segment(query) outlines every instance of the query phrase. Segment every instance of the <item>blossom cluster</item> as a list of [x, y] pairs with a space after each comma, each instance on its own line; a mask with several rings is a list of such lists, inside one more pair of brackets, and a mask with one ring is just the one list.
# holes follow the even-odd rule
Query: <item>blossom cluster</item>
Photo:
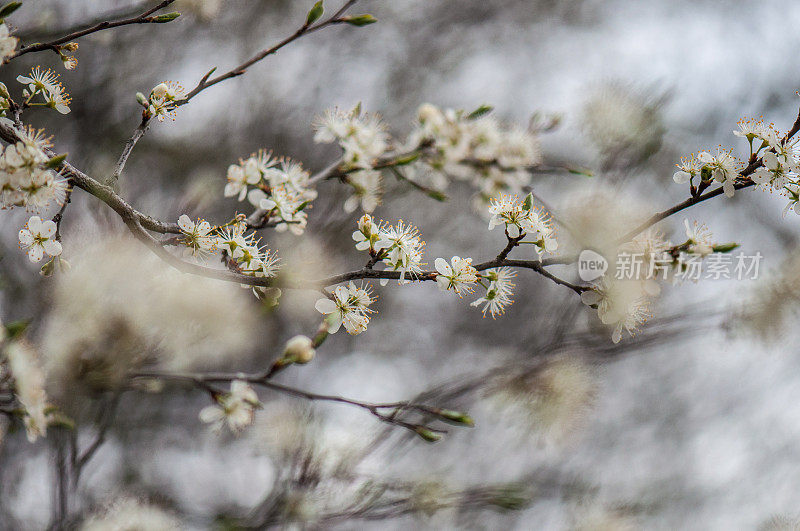
[[[797, 148], [797, 140], [790, 140], [777, 131], [773, 124], [765, 124], [763, 120], [743, 119], [738, 122], [739, 129], [732, 132], [738, 137], [746, 139], [750, 147], [750, 161], [761, 161], [759, 165], [748, 178], [761, 189], [779, 191], [790, 199], [784, 210], [784, 215], [791, 209], [800, 215], [800, 152]], [[744, 169], [739, 160], [734, 157], [731, 152], [720, 147], [715, 155], [705, 151], [683, 159], [673, 177], [676, 183], [689, 183], [694, 186], [696, 177], [699, 185], [707, 185], [713, 182], [721, 182], [724, 194], [728, 197], [733, 197], [737, 179], [746, 179], [739, 173]]]
[[[706, 226], [695, 222], [691, 224], [685, 219], [685, 240], [679, 244], [674, 244], [655, 229], [649, 229], [620, 247], [620, 256], [640, 256], [642, 264], [649, 264], [659, 270], [646, 275], [627, 275], [604, 276], [594, 282], [591, 288], [581, 294], [583, 303], [596, 308], [601, 321], [605, 324], [613, 327], [612, 338], [614, 343], [620, 342], [623, 331], [633, 336], [641, 325], [645, 323], [652, 315], [651, 308], [653, 298], [660, 296], [661, 288], [657, 280], [667, 280], [676, 283], [690, 277], [685, 274], [685, 270], [693, 261], [700, 260], [716, 252], [729, 252], [735, 248], [736, 244], [713, 244], [712, 235]], [[624, 268], [626, 264], [617, 264], [617, 268]], [[670, 257], [666, 262], [663, 257]]]
[[217, 252], [222, 252], [228, 261], [230, 267], [245, 275], [261, 278], [271, 278], [277, 275], [279, 267], [277, 256], [268, 249], [260, 245], [260, 239], [256, 237], [254, 233], [246, 234], [246, 225], [240, 215], [227, 225], [219, 227], [213, 227], [206, 221], [201, 219], [193, 221], [185, 214], [180, 216], [178, 223], [182, 236], [180, 242], [184, 249], [184, 254], [198, 259], [202, 261]]
[[449, 109], [442, 110], [431, 104], [424, 104], [419, 108], [414, 128], [404, 141], [394, 142], [386, 132], [386, 127], [378, 115], [362, 112], [360, 105], [348, 113], [335, 109], [329, 110], [315, 122], [315, 141], [319, 143], [336, 143], [342, 148], [342, 163], [339, 169], [354, 190], [343, 206], [348, 213], [360, 208], [370, 214], [380, 205], [383, 192], [381, 169], [391, 169], [397, 177], [415, 182], [420, 179], [431, 181], [430, 196], [441, 197], [451, 178], [471, 182], [477, 190], [476, 203], [478, 210], [483, 210], [488, 200], [502, 192], [518, 193], [530, 183], [529, 167], [541, 164], [542, 156], [536, 132], [516, 126], [506, 126], [488, 114], [492, 108], [482, 107], [471, 113]]
[[43, 136], [42, 131], [27, 129], [18, 132], [21, 140], [15, 144], [0, 148], [0, 208], [4, 209], [16, 207], [24, 207], [31, 212], [42, 212], [54, 203], [62, 205], [65, 199], [68, 187], [67, 180], [49, 168], [50, 159], [44, 151], [50, 147], [49, 139]]
[[[51, 146], [50, 140], [42, 131], [28, 127], [16, 130], [19, 139], [16, 143], [0, 148], [0, 209], [23, 207], [30, 212], [41, 213], [54, 204], [61, 206], [65, 203], [68, 192], [68, 180], [55, 170], [63, 159], [63, 155], [51, 158], [46, 152]], [[27, 76], [18, 76], [16, 80], [27, 87], [23, 90], [24, 106], [46, 106], [64, 114], [68, 113], [70, 100], [56, 74], [49, 70], [35, 66]], [[40, 261], [44, 255], [57, 256], [63, 251], [57, 237], [57, 227], [53, 221], [44, 221], [38, 216], [32, 216], [19, 232], [20, 247], [26, 251], [30, 260], [34, 262]], [[0, 111], [4, 113], [11, 108], [11, 99], [6, 86], [0, 83]], [[0, 30], [0, 46], [4, 45], [2, 28]]]
[[314, 139], [318, 143], [337, 143], [342, 149], [342, 170], [347, 172], [347, 179], [354, 191], [353, 195], [345, 202], [344, 207], [347, 212], [353, 212], [360, 206], [366, 212], [372, 212], [380, 204], [382, 191], [381, 171], [374, 169], [376, 160], [390, 148], [390, 138], [379, 115], [362, 112], [359, 104], [351, 112], [344, 112], [337, 109], [329, 110], [314, 123], [316, 131]]
[[294, 234], [299, 235], [303, 233], [307, 224], [307, 214], [304, 209], [315, 199], [317, 194], [310, 186], [308, 172], [303, 169], [301, 164], [288, 159], [275, 159], [269, 151], [260, 150], [248, 158], [230, 166], [227, 171], [227, 183], [224, 190], [225, 197], [237, 197], [240, 202], [246, 197], [251, 204], [262, 211], [266, 219], [277, 218], [276, 230], [281, 231], [289, 230]]
[[472, 259], [453, 256], [449, 264], [444, 258], [436, 258], [435, 265], [437, 273], [436, 280], [441, 291], [453, 291], [461, 297], [465, 294], [474, 292], [476, 284], [484, 288], [487, 292], [469, 305], [476, 307], [483, 305], [482, 312], [485, 317], [488, 311], [493, 319], [504, 313], [506, 307], [512, 303], [511, 295], [515, 286], [511, 281], [516, 276], [516, 272], [507, 267], [491, 268], [479, 273], [472, 265]]
[[[52, 108], [62, 114], [68, 114], [70, 111], [69, 105], [72, 101], [63, 86], [58, 80], [59, 76], [50, 69], [43, 69], [36, 65], [27, 76], [20, 75], [15, 80], [28, 86], [23, 91], [23, 97], [26, 98], [25, 105], [31, 106], [40, 105]], [[38, 94], [40, 101], [35, 101]]]
[[[353, 239], [357, 242], [356, 248], [360, 250], [369, 250], [374, 259], [384, 264], [387, 270], [400, 272], [400, 284], [407, 282], [406, 276], [413, 278], [422, 272], [423, 258], [425, 243], [421, 238], [417, 228], [400, 220], [394, 225], [383, 222], [377, 225], [369, 214], [365, 214], [358, 220], [358, 230], [353, 233]], [[381, 285], [387, 285], [388, 279], [381, 279]]]
[[483, 107], [471, 113], [449, 109], [443, 110], [431, 104], [424, 104], [418, 109], [417, 124], [405, 144], [409, 147], [427, 146], [417, 166], [422, 165], [438, 188], [443, 189], [448, 185], [448, 177], [471, 182], [478, 192], [478, 204], [483, 203], [503, 192], [518, 193], [532, 181], [528, 169], [543, 162], [538, 136], [534, 132], [515, 125], [507, 127], [487, 113], [492, 109]]
[[673, 180], [678, 184], [689, 182], [698, 176], [702, 180], [708, 181], [712, 179], [722, 184], [725, 195], [731, 198], [734, 194], [734, 187], [736, 179], [741, 168], [741, 163], [729, 152], [720, 147], [715, 155], [705, 151], [699, 153], [696, 158], [693, 154], [688, 158], [683, 159], [678, 171], [673, 176]]
[[508, 236], [512, 238], [519, 238], [526, 235], [533, 238], [532, 242], [540, 254], [555, 251], [558, 247], [557, 241], [554, 237], [554, 232], [550, 216], [545, 212], [532, 205], [532, 195], [528, 195], [523, 203], [519, 203], [517, 196], [504, 195], [490, 200], [488, 210], [490, 215], [489, 230], [499, 225], [503, 225]]
[[[400, 284], [404, 283], [419, 277], [422, 272], [422, 258], [424, 243], [419, 237], [417, 229], [401, 220], [394, 226], [383, 221], [376, 223], [370, 214], [365, 214], [358, 220], [357, 229], [351, 236], [356, 243], [356, 249], [370, 252], [371, 263], [383, 263], [390, 271], [400, 271]], [[494, 319], [503, 313], [505, 308], [512, 302], [511, 296], [514, 286], [511, 280], [517, 273], [506, 267], [492, 268], [480, 273], [472, 264], [472, 259], [454, 256], [448, 261], [442, 258], [437, 258], [434, 263], [435, 269], [435, 279], [441, 291], [452, 291], [460, 297], [474, 292], [477, 285], [486, 289], [486, 294], [471, 304], [473, 306], [483, 305], [484, 316], [488, 310]], [[381, 284], [386, 285], [389, 279], [381, 279]]]
[[175, 111], [178, 101], [184, 98], [185, 90], [179, 83], [172, 81], [167, 81], [158, 84], [150, 91], [150, 96], [145, 103], [149, 115], [157, 118], [158, 121], [163, 121], [168, 117], [175, 119]]

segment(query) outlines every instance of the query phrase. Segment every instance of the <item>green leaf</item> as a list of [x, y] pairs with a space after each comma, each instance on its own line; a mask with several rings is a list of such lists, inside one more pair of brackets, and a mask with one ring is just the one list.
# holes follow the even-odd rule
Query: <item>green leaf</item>
[[25, 331], [30, 323], [30, 321], [26, 320], [21, 320], [8, 323], [5, 325], [6, 329], [9, 339], [15, 339], [21, 336]]
[[584, 176], [589, 177], [593, 177], [594, 175], [592, 171], [588, 169], [576, 168], [567, 167], [567, 171], [572, 174]]
[[0, 8], [0, 18], [4, 18], [7, 17], [17, 10], [18, 8], [22, 6], [22, 2], [11, 2]]
[[440, 202], [444, 202], [447, 201], [448, 197], [442, 192], [437, 190], [431, 190], [427, 192], [428, 196]]
[[493, 110], [493, 107], [489, 105], [484, 104], [479, 107], [470, 113], [466, 118], [468, 120], [474, 120], [479, 118], [489, 113]]
[[736, 243], [732, 242], [731, 243], [719, 244], [713, 246], [713, 251], [717, 253], [727, 253], [732, 251], [739, 247], [740, 245]]
[[308, 13], [307, 18], [306, 25], [309, 26], [315, 22], [321, 17], [324, 12], [323, 1], [321, 0], [314, 4], [314, 5]]
[[523, 209], [529, 211], [530, 209], [531, 211], [533, 198], [532, 193], [529, 193], [526, 197], [523, 204]]
[[155, 23], [167, 23], [172, 21], [178, 18], [181, 14], [178, 12], [174, 12], [156, 16], [151, 18], [151, 21]]
[[420, 152], [415, 152], [410, 154], [396, 158], [391, 163], [392, 166], [401, 166], [409, 164], [417, 160], [420, 156]]
[[358, 27], [362, 27], [377, 22], [377, 19], [373, 15], [369, 14], [362, 14], [358, 15], [343, 17], [341, 20], [347, 23]]
[[45, 167], [52, 169], [56, 169], [61, 166], [67, 157], [69, 153], [62, 153], [64, 154], [57, 155], [48, 160]]

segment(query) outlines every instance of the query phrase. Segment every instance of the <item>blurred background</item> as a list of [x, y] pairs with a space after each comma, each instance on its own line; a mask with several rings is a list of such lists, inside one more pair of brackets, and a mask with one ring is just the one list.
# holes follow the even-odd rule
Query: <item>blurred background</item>
[[[684, 218], [705, 222], [719, 242], [740, 242], [743, 252], [764, 254], [759, 281], [709, 281], [664, 287], [651, 319], [637, 336], [613, 345], [609, 332], [573, 293], [529, 271], [520, 271], [514, 303], [501, 319], [484, 318], [467, 303], [428, 284], [378, 287], [377, 315], [358, 338], [339, 333], [328, 339], [310, 365], [287, 369], [276, 381], [312, 391], [380, 402], [411, 399], [470, 412], [477, 426], [453, 429], [435, 446], [346, 405], [315, 404], [262, 390], [256, 424], [238, 437], [212, 434], [196, 417], [209, 398], [192, 389], [171, 385], [157, 393], [126, 392], [106, 441], [86, 468], [71, 504], [78, 523], [91, 514], [148, 514], [137, 503], [168, 515], [187, 529], [283, 527], [309, 528], [630, 529], [796, 529], [800, 496], [800, 362], [794, 318], [798, 216], [781, 217], [784, 198], [751, 189], [701, 204], [662, 223], [661, 231], [681, 242]], [[300, 161], [315, 172], [339, 157], [336, 145], [314, 145], [311, 122], [327, 108], [361, 106], [382, 115], [395, 139], [408, 135], [420, 103], [471, 110], [486, 102], [501, 120], [525, 126], [535, 112], [560, 113], [561, 125], [541, 138], [546, 163], [590, 167], [593, 177], [548, 171], [534, 176], [533, 187], [558, 216], [608, 228], [623, 209], [657, 212], [686, 199], [686, 190], [670, 178], [680, 157], [721, 144], [746, 158], [746, 145], [732, 134], [740, 117], [761, 117], [785, 132], [797, 116], [800, 82], [800, 4], [786, 0], [640, 0], [363, 1], [353, 11], [373, 13], [380, 22], [363, 28], [334, 27], [301, 39], [232, 80], [210, 88], [177, 113], [177, 120], [154, 124], [134, 151], [121, 181], [121, 194], [141, 211], [171, 222], [183, 213], [223, 222], [241, 205], [222, 196], [227, 166], [263, 147]], [[96, 179], [109, 174], [141, 114], [134, 95], [168, 79], [190, 88], [214, 65], [223, 71], [296, 31], [313, 1], [178, 0], [182, 17], [172, 24], [123, 27], [81, 39], [76, 71], [64, 71], [55, 53], [29, 54], [1, 68], [0, 80], [17, 92], [15, 77], [37, 63], [57, 70], [73, 100], [70, 115], [28, 111], [24, 120], [53, 134], [57, 151]], [[426, 262], [456, 254], [482, 261], [494, 257], [506, 242], [470, 206], [472, 190], [455, 182], [443, 204], [387, 179], [385, 199], [375, 217], [413, 222], [427, 241]], [[342, 210], [350, 191], [338, 182], [323, 182], [304, 237], [264, 232], [264, 241], [281, 256], [285, 267], [319, 277], [356, 269], [364, 264], [350, 237], [359, 214]], [[43, 529], [50, 523], [54, 470], [51, 440], [29, 444], [22, 433], [10, 433], [0, 444], [0, 529]], [[17, 248], [17, 232], [28, 216], [16, 210], [0, 214], [0, 316], [4, 322], [31, 320], [28, 335], [33, 344], [47, 344], [48, 328], [70, 295], [38, 271]], [[267, 315], [248, 297], [257, 319], [236, 363], [210, 358], [208, 368], [256, 370], [290, 337], [315, 330], [320, 317], [312, 307], [319, 294], [285, 291], [279, 307]], [[41, 40], [109, 13], [125, 12], [141, 4], [108, 0], [27, 1], [10, 21], [27, 40]], [[80, 262], [78, 248], [106, 233], [125, 233], [122, 223], [100, 201], [77, 190], [62, 226], [65, 259]], [[69, 389], [63, 393], [84, 445], [92, 442], [95, 420], [111, 399], [101, 392], [78, 401]], [[553, 271], [574, 280], [575, 268], [563, 265]], [[534, 259], [534, 250], [520, 247], [512, 256]], [[340, 2], [325, 1], [330, 13]]]

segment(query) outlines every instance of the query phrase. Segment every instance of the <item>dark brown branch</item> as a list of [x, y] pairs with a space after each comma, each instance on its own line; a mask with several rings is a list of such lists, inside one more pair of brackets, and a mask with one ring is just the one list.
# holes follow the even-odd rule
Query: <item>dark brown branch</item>
[[410, 423], [399, 419], [397, 414], [401, 411], [417, 411], [421, 413], [435, 415], [440, 414], [443, 409], [407, 401], [402, 401], [386, 403], [378, 403], [364, 402], [336, 395], [319, 394], [272, 382], [262, 373], [254, 374], [232, 373], [187, 374], [168, 373], [149, 371], [133, 373], [130, 378], [141, 378], [180, 381], [192, 384], [204, 390], [213, 389], [212, 383], [226, 383], [238, 380], [262, 387], [291, 396], [312, 401], [320, 401], [344, 404], [360, 408], [369, 412], [379, 420], [388, 424], [402, 427], [416, 433], [423, 429], [438, 433], [445, 433], [445, 431], [418, 424]]
[[84, 36], [101, 31], [127, 25], [153, 23], [157, 22], [157, 17], [149, 16], [172, 3], [176, 0], [164, 0], [157, 5], [138, 15], [133, 17], [115, 21], [103, 21], [82, 30], [75, 31], [57, 39], [44, 43], [38, 43], [22, 47], [13, 55], [7, 58], [5, 62], [9, 61], [24, 54], [46, 50], [52, 50], [59, 53], [59, 46], [75, 40]]

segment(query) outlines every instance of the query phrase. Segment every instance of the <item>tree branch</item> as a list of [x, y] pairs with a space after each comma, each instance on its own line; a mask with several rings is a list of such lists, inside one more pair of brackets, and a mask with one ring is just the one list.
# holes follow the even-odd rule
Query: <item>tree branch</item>
[[102, 21], [86, 29], [75, 31], [63, 37], [44, 43], [38, 43], [22, 47], [14, 54], [5, 59], [5, 63], [24, 54], [46, 50], [52, 50], [57, 53], [59, 52], [59, 46], [90, 34], [105, 30], [127, 25], [138, 24], [156, 23], [158, 18], [149, 16], [174, 2], [176, 0], [163, 0], [159, 4], [137, 16], [115, 21]]
[[177, 106], [185, 105], [193, 98], [201, 92], [212, 86], [231, 78], [243, 75], [247, 70], [251, 66], [276, 52], [285, 46], [305, 35], [319, 30], [331, 25], [343, 22], [340, 18], [346, 11], [356, 4], [358, 0], [348, 0], [336, 13], [327, 19], [316, 24], [310, 25], [306, 23], [302, 26], [293, 34], [271, 47], [263, 50], [256, 54], [246, 61], [230, 70], [213, 78], [208, 79], [213, 70], [206, 74], [190, 92], [182, 99], [175, 102]]
[[360, 401], [336, 395], [319, 394], [272, 382], [262, 373], [251, 374], [237, 373], [217, 373], [201, 374], [179, 373], [168, 373], [153, 371], [143, 371], [131, 374], [131, 378], [138, 378], [168, 380], [190, 383], [204, 390], [212, 390], [216, 393], [211, 384], [216, 383], [227, 383], [238, 380], [263, 387], [287, 395], [312, 401], [330, 402], [350, 405], [367, 411], [384, 423], [402, 427], [418, 434], [421, 429], [437, 433], [446, 433], [446, 431], [404, 421], [396, 417], [400, 411], [416, 411], [424, 414], [440, 416], [445, 410], [435, 407], [408, 401], [403, 401], [384, 403], [375, 403]]
[[106, 184], [113, 187], [115, 186], [124, 168], [131, 153], [140, 139], [146, 132], [150, 123], [150, 117], [143, 117], [141, 122], [134, 131], [132, 135], [126, 143], [122, 152], [115, 166], [115, 168], [111, 176], [107, 179]]

